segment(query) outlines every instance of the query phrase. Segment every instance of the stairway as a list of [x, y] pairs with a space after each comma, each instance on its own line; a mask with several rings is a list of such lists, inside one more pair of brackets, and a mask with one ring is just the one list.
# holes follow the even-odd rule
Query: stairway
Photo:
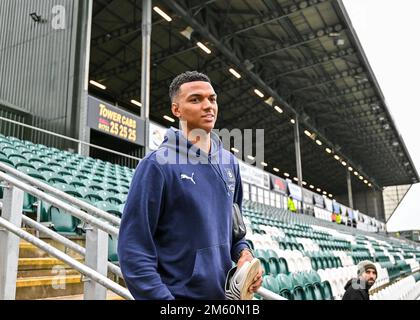
[[[84, 278], [78, 271], [70, 267], [59, 260], [50, 256], [30, 243], [21, 240], [20, 244], [17, 279], [16, 286], [16, 300], [33, 300], [37, 299], [48, 300], [83, 300]], [[63, 245], [47, 237], [39, 237], [44, 241], [58, 249], [65, 252], [72, 257], [83, 263], [84, 257], [70, 250], [66, 251]], [[122, 300], [122, 298], [108, 290], [107, 296], [107, 300]], [[84, 247], [84, 237], [73, 237], [73, 241]], [[23, 228], [27, 231], [34, 234], [33, 230]], [[107, 275], [115, 281], [113, 274]]]

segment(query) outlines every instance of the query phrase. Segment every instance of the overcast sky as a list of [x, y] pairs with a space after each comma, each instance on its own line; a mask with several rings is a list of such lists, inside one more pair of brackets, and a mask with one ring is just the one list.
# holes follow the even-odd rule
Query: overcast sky
[[[384, 94], [388, 108], [405, 143], [418, 172], [420, 172], [420, 107], [419, 98], [420, 88], [419, 84], [420, 68], [420, 45], [418, 33], [420, 29], [420, 0], [402, 0], [398, 1], [384, 0], [343, 0], [354, 27], [370, 64]], [[390, 220], [388, 226], [389, 231], [420, 229], [420, 185], [416, 184], [411, 189]]]

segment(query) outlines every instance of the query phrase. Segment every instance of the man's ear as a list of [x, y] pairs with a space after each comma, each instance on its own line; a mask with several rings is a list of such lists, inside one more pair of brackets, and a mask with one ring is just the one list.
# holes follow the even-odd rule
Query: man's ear
[[180, 118], [181, 114], [179, 106], [179, 104], [175, 102], [172, 102], [171, 106], [171, 110], [173, 115], [178, 118]]

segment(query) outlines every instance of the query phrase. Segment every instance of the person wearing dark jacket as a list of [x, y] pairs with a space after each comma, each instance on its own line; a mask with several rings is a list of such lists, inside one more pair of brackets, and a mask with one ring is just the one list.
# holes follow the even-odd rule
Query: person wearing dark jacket
[[[128, 288], [135, 299], [150, 300], [193, 299], [226, 299], [224, 285], [233, 260], [240, 268], [245, 262], [253, 259], [252, 252], [245, 238], [233, 241], [232, 232], [232, 203], [242, 204], [242, 192], [241, 179], [237, 159], [229, 152], [225, 150], [219, 138], [212, 130], [216, 121], [218, 108], [215, 93], [209, 79], [206, 75], [194, 71], [183, 73], [175, 78], [170, 87], [170, 95], [172, 106], [172, 112], [180, 121], [180, 130], [172, 128], [167, 131], [165, 138], [159, 149], [147, 155], [139, 164], [133, 177], [122, 217], [119, 235], [118, 252], [121, 269]], [[249, 288], [249, 292], [255, 292], [262, 285], [262, 268]]]
[[368, 260], [364, 260], [358, 264], [358, 278], [350, 279], [345, 286], [345, 293], [342, 300], [370, 300], [369, 295], [369, 290], [374, 284], [377, 278], [377, 271], [376, 267], [374, 263]]

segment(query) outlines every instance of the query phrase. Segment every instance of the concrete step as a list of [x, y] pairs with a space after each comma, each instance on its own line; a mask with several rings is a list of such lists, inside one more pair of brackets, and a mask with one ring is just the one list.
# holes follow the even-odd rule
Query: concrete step
[[[32, 277], [49, 276], [57, 274], [58, 272], [62, 272], [67, 275], [79, 274], [78, 272], [58, 259], [47, 257], [40, 258], [20, 258], [18, 264], [18, 277], [22, 278], [25, 277]], [[83, 263], [83, 259], [79, 258], [78, 261]]]
[[[84, 296], [83, 294], [79, 294], [77, 295], [63, 296], [47, 298], [41, 299], [37, 299], [40, 300], [84, 300]], [[108, 289], [106, 300], [125, 300], [125, 299], [109, 290]]]
[[[47, 253], [28, 242], [21, 240], [19, 247], [19, 258], [34, 258], [51, 257]], [[49, 238], [40, 238], [44, 241], [56, 248], [66, 253], [72, 257], [77, 258], [82, 258], [82, 256], [72, 250], [68, 249], [62, 244], [56, 241]], [[74, 242], [84, 247], [85, 245], [85, 239], [75, 239]]]
[[16, 286], [16, 300], [25, 300], [38, 299], [61, 296], [65, 296], [79, 294], [83, 293], [83, 282], [80, 274], [66, 275], [58, 271], [56, 275], [33, 277], [22, 277], [17, 279]]

